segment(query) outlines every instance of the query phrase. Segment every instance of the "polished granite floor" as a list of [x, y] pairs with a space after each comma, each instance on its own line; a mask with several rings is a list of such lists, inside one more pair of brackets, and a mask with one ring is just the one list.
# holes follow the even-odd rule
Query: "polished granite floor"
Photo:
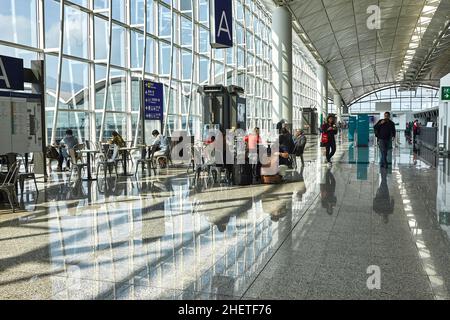
[[[0, 299], [448, 299], [450, 295], [450, 181], [449, 162], [426, 152], [416, 156], [405, 142], [393, 151], [393, 168], [383, 172], [378, 165], [378, 151], [373, 147], [358, 149], [341, 137], [333, 168], [329, 170], [323, 163], [323, 150], [319, 148], [317, 139], [310, 139], [305, 157], [307, 162], [304, 168], [289, 172], [289, 182], [281, 185], [241, 187], [231, 187], [202, 179], [196, 182], [182, 169], [161, 170], [157, 177], [108, 178], [92, 182], [68, 182], [67, 173], [52, 174], [48, 183], [40, 182], [38, 196], [31, 184], [27, 186], [23, 201], [23, 210], [13, 214], [6, 207], [0, 208]], [[368, 289], [369, 268], [379, 268], [379, 289]]]

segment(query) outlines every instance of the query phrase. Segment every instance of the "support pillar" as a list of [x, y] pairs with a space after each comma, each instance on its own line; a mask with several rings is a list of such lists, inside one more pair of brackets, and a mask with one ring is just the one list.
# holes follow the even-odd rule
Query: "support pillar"
[[320, 103], [318, 109], [318, 122], [319, 128], [324, 121], [328, 113], [328, 74], [327, 70], [324, 66], [320, 65], [318, 67], [317, 74], [319, 83], [319, 87]]
[[337, 121], [340, 122], [342, 121], [342, 102], [341, 98], [339, 94], [335, 94], [334, 97], [334, 104], [336, 107], [336, 109]]
[[272, 17], [272, 73], [273, 71], [272, 80], [273, 120], [275, 124], [284, 119], [287, 125], [291, 131], [293, 122], [293, 75], [292, 42], [292, 15], [286, 7], [279, 7], [274, 10]]

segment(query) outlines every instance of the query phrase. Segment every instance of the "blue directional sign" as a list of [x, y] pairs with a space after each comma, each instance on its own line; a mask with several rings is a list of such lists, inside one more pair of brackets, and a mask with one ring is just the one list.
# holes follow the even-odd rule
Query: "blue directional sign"
[[15, 58], [3, 56], [0, 56], [0, 89], [17, 90], [24, 91], [24, 73], [23, 60]]
[[143, 93], [144, 115], [144, 120], [158, 120], [163, 121], [164, 89], [162, 83], [158, 83], [146, 80], [143, 80]]
[[232, 4], [232, 0], [210, 0], [210, 24], [211, 28], [210, 41], [212, 48], [228, 48], [233, 47], [233, 23]]

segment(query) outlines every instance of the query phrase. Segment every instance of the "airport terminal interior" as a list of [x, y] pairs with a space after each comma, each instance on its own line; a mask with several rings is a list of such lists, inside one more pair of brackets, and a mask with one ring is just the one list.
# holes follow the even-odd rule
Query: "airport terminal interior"
[[450, 0], [38, 0], [3, 0], [0, 11], [0, 300], [450, 300]]

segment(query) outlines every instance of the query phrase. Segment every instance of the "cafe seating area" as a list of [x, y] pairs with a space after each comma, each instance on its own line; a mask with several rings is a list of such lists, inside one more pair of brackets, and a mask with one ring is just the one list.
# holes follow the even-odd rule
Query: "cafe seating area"
[[[60, 150], [53, 146], [47, 146], [47, 156], [50, 148], [55, 148], [58, 152], [53, 154], [53, 158], [47, 158], [45, 163], [47, 176], [42, 173], [42, 168], [37, 169], [33, 153], [22, 154], [12, 153], [0, 155], [0, 208], [8, 206], [13, 213], [19, 208], [24, 196], [30, 192], [39, 193], [38, 182], [45, 188], [47, 183], [51, 183], [54, 177], [66, 177], [67, 186], [76, 185], [84, 181], [90, 182], [113, 175], [117, 177], [131, 177], [148, 173], [156, 175], [158, 166], [163, 160], [166, 164], [166, 173], [168, 173], [169, 165], [173, 165], [169, 154], [162, 156], [152, 157], [156, 149], [148, 145], [139, 145], [133, 146], [133, 141], [127, 141], [127, 146], [120, 148], [116, 145], [107, 143], [85, 141], [68, 150], [68, 157], [62, 161], [62, 170], [58, 170], [57, 165]], [[29, 183], [25, 189], [26, 182], [33, 183], [34, 189]], [[138, 168], [143, 167], [140, 173]], [[143, 168], [148, 168], [147, 172]]]

